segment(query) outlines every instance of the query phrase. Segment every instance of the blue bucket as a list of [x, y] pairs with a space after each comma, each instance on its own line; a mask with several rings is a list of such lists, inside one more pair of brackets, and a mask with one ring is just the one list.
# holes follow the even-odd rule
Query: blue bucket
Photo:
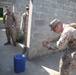
[[26, 61], [25, 55], [19, 54], [18, 54], [14, 56], [14, 69], [15, 73], [25, 72], [23, 71], [25, 71]]

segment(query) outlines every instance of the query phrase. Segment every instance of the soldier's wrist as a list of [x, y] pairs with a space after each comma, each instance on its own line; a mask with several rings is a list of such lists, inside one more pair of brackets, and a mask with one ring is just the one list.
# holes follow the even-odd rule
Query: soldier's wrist
[[51, 45], [49, 44], [48, 44], [47, 47], [49, 50]]
[[48, 44], [47, 47], [49, 49], [53, 49], [54, 51], [55, 48], [53, 44]]

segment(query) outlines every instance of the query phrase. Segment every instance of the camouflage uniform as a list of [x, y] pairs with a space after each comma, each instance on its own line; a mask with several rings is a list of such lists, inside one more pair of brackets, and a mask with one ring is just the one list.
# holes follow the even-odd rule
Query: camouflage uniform
[[4, 13], [3, 22], [5, 25], [6, 31], [7, 41], [10, 42], [10, 37], [11, 37], [14, 45], [16, 45], [15, 33], [14, 28], [17, 24], [17, 20], [15, 15], [13, 14], [15, 13], [10, 12], [12, 13], [6, 13], [8, 12]]
[[[28, 18], [29, 14], [27, 10], [25, 13], [24, 12], [21, 18], [21, 24], [20, 29], [24, 31], [24, 43], [25, 47], [24, 48], [26, 48], [27, 42], [27, 37], [28, 25]], [[24, 49], [23, 53], [27, 52], [25, 50], [25, 49]]]
[[[65, 46], [68, 45], [69, 47], [66, 51], [66, 52], [62, 58], [60, 62], [60, 66], [59, 67], [60, 71], [60, 75], [69, 75], [72, 71], [76, 69], [76, 29], [72, 27], [66, 27], [62, 30], [64, 31], [62, 32], [60, 37], [56, 44], [56, 46], [51, 45], [54, 46], [51, 48], [56, 49], [60, 49]], [[51, 46], [50, 44], [49, 49]], [[54, 40], [53, 39], [53, 41], [54, 41]]]

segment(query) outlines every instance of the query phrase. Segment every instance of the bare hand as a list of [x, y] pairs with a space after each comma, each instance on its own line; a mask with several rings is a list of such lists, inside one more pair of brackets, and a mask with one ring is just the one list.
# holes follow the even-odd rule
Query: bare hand
[[46, 46], [51, 43], [50, 41], [44, 40], [42, 43], [44, 47], [48, 47]]

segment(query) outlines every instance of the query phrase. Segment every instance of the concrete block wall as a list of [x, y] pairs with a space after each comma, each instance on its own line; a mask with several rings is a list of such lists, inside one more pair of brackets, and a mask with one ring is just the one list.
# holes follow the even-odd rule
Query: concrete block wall
[[44, 39], [48, 39], [50, 40], [58, 35], [56, 34], [51, 32], [50, 30], [51, 30], [49, 26], [49, 24], [52, 20], [56, 18], [65, 23], [76, 22], [76, 2], [73, 0], [33, 0], [33, 7], [32, 18], [31, 31], [31, 35], [30, 48], [28, 54], [28, 58], [32, 58], [39, 57], [41, 56], [50, 54], [54, 52], [55, 51], [50, 50], [50, 51], [45, 48], [42, 46], [42, 42]]

